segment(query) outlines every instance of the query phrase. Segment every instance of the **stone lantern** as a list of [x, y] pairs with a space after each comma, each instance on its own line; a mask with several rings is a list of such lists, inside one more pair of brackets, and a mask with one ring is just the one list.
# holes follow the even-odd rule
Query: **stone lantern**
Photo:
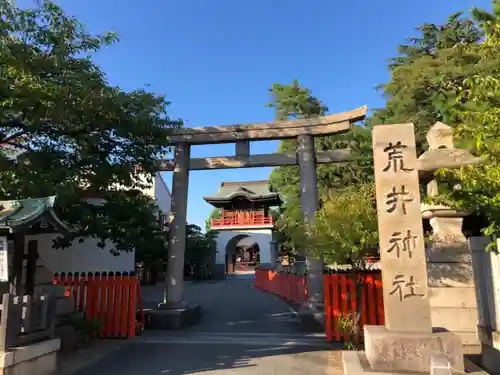
[[[463, 218], [470, 214], [465, 210], [458, 210], [442, 205], [421, 203], [422, 219], [428, 219], [432, 230], [430, 241], [427, 251], [427, 260], [432, 323], [434, 327], [443, 327], [461, 336], [466, 352], [476, 353], [481, 347], [476, 333], [477, 317], [477, 307], [472, 269], [472, 260], [467, 241], [462, 231]], [[426, 185], [428, 197], [434, 197], [439, 194], [438, 187], [434, 174], [440, 168], [455, 168], [482, 163], [484, 159], [472, 155], [469, 151], [455, 148], [453, 140], [453, 128], [438, 121], [429, 131], [427, 135], [429, 149], [418, 158], [420, 180]]]

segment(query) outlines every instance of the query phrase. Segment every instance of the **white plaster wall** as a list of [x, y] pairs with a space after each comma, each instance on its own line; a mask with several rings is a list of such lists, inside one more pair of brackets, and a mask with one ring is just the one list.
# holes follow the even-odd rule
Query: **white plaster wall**
[[[38, 240], [38, 250], [40, 257], [39, 263], [46, 267], [51, 272], [118, 272], [129, 272], [135, 269], [135, 252], [123, 252], [116, 256], [110, 253], [111, 244], [102, 249], [97, 246], [98, 240], [91, 238], [86, 238], [82, 244], [75, 240], [70, 248], [62, 249], [53, 249], [53, 239], [59, 236], [56, 234], [41, 234], [39, 235], [27, 236], [26, 244], [29, 239], [33, 239]], [[171, 208], [171, 195], [166, 184], [158, 172], [152, 185], [143, 191], [143, 193], [155, 198], [159, 208], [165, 214], [169, 215]], [[88, 199], [95, 204], [101, 204], [101, 199]]]
[[[140, 190], [145, 194], [153, 198], [155, 197], [155, 186], [156, 178], [159, 174], [158, 172], [151, 184], [146, 187], [146, 188]], [[112, 184], [111, 187], [120, 190], [127, 190], [131, 189], [131, 187], [118, 184]], [[143, 182], [144, 183], [146, 179], [144, 177], [140, 176], [138, 178], [137, 176], [137, 181]]]
[[36, 235], [27, 236], [26, 245], [30, 239], [38, 240], [39, 263], [44, 265], [51, 272], [116, 272], [129, 272], [135, 270], [135, 256], [134, 252], [123, 252], [116, 256], [110, 253], [111, 246], [102, 249], [97, 246], [97, 240], [92, 238], [86, 238], [83, 243], [74, 242], [71, 247], [64, 249], [53, 249], [53, 239], [59, 236], [56, 234], [40, 234]]
[[154, 197], [156, 198], [156, 202], [159, 208], [162, 212], [168, 216], [171, 211], [171, 195], [169, 190], [167, 186], [160, 173], [157, 173], [155, 177], [154, 187]]
[[272, 230], [270, 229], [246, 229], [248, 230], [228, 231], [220, 231], [216, 239], [217, 245], [216, 264], [225, 264], [226, 246], [231, 239], [240, 235], [245, 235], [255, 240], [259, 247], [260, 251], [260, 263], [274, 263], [275, 259], [271, 255]]

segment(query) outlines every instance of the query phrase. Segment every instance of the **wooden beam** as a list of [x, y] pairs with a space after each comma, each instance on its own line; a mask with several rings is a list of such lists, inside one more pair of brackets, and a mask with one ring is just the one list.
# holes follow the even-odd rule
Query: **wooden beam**
[[235, 155], [238, 156], [250, 156], [250, 142], [247, 140], [243, 141], [239, 141], [235, 143]]
[[[272, 154], [266, 154], [246, 156], [194, 158], [190, 160], [190, 166], [189, 170], [204, 170], [221, 169], [242, 168], [265, 167], [274, 167], [288, 165], [297, 165], [297, 157], [295, 153], [276, 153]], [[316, 152], [316, 164], [323, 164], [335, 162], [345, 162], [351, 160], [350, 151], [349, 149], [336, 150]], [[161, 163], [159, 170], [164, 171], [173, 171], [173, 160], [166, 160]]]
[[347, 112], [306, 119], [267, 122], [259, 123], [204, 127], [184, 128], [173, 131], [168, 143], [172, 144], [186, 142], [190, 144], [203, 144], [230, 143], [238, 141], [247, 140], [256, 141], [260, 140], [281, 139], [293, 138], [299, 135], [307, 134], [317, 136], [333, 134], [347, 131], [352, 123], [365, 119], [367, 108], [368, 107], [364, 106]]
[[12, 257], [12, 273], [11, 292], [14, 296], [18, 296], [23, 294], [23, 281], [22, 277], [23, 275], [25, 247], [25, 233], [14, 233], [14, 253]]

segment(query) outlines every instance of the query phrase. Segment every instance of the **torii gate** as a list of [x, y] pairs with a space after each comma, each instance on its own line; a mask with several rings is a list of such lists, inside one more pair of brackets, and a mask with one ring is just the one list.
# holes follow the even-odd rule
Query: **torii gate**
[[[169, 140], [169, 144], [175, 147], [174, 159], [161, 162], [160, 170], [173, 172], [173, 180], [171, 210], [172, 220], [170, 230], [167, 284], [167, 309], [177, 309], [188, 308], [183, 299], [183, 285], [184, 257], [186, 241], [186, 229], [189, 170], [200, 170], [259, 167], [272, 167], [288, 165], [299, 165], [300, 171], [301, 195], [300, 199], [303, 216], [308, 223], [313, 221], [319, 204], [317, 191], [316, 164], [350, 161], [350, 149], [315, 151], [314, 137], [343, 133], [349, 130], [352, 124], [365, 118], [368, 107], [364, 106], [347, 112], [312, 118], [238, 125], [187, 128], [175, 130]], [[297, 153], [279, 153], [256, 155], [250, 155], [250, 141], [297, 139]], [[308, 285], [310, 296], [310, 305], [314, 306], [322, 301], [322, 279], [323, 261], [315, 261], [307, 256], [306, 261], [308, 269]], [[190, 158], [190, 145], [224, 144], [222, 143], [235, 143], [235, 157], [220, 157]]]

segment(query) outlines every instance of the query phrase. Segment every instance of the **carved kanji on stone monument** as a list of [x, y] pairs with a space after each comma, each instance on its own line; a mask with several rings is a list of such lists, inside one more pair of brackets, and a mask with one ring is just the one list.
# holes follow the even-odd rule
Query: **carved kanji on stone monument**
[[[420, 199], [414, 129], [412, 124], [375, 126], [373, 134], [375, 179], [376, 185], [381, 264], [383, 271], [385, 317], [386, 327], [391, 330], [411, 332], [431, 332], [431, 327], [423, 231], [420, 207]], [[405, 314], [401, 311], [412, 311], [412, 314]]]
[[[423, 160], [417, 162], [414, 129], [413, 124], [375, 125], [373, 132], [373, 146], [377, 207], [385, 318], [385, 325], [364, 325], [364, 336], [365, 352], [343, 352], [344, 374], [349, 375], [360, 375], [366, 373], [414, 373], [429, 374], [431, 369], [431, 358], [444, 355], [452, 367], [459, 372], [464, 371], [462, 343], [460, 337], [450, 332], [433, 332], [432, 327], [427, 268], [424, 241], [423, 224], [420, 205], [419, 175], [422, 171]], [[427, 161], [437, 163], [437, 159]]]
[[383, 170], [385, 172], [392, 170], [394, 172], [398, 172], [398, 170], [406, 172], [410, 172], [414, 170], [414, 168], [406, 168], [404, 162], [404, 155], [403, 151], [408, 147], [400, 141], [398, 141], [395, 143], [389, 142], [387, 146], [382, 150], [387, 153], [388, 162], [386, 166]]

